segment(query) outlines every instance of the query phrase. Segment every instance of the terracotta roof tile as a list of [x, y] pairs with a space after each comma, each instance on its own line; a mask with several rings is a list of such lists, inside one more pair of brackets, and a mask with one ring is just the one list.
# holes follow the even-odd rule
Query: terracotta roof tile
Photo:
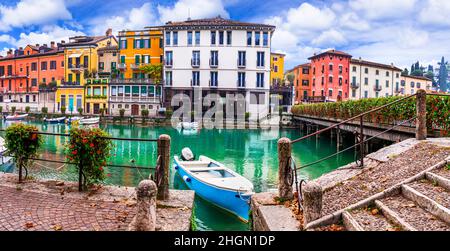
[[181, 22], [168, 22], [164, 25], [161, 27], [170, 27], [191, 26], [249, 26], [273, 29], [275, 28], [275, 26], [263, 24], [251, 23], [231, 20], [229, 19], [225, 19], [219, 16], [218, 17], [212, 18], [199, 19], [183, 21]]
[[342, 51], [334, 50], [329, 50], [324, 52], [311, 56], [313, 57], [307, 58], [311, 60], [312, 59], [323, 56], [324, 55], [330, 54], [335, 55], [347, 57], [348, 57], [352, 58], [351, 57], [353, 56], [349, 54]]
[[351, 63], [354, 64], [369, 66], [381, 68], [388, 69], [393, 69], [398, 71], [402, 71], [403, 70], [397, 67], [392, 65], [391, 65], [379, 63], [363, 60], [357, 59], [351, 59]]

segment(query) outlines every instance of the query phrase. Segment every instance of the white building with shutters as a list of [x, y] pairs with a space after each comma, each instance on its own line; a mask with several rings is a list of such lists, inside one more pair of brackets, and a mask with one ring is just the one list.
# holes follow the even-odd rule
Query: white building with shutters
[[[244, 94], [246, 102], [246, 109], [253, 117], [257, 115], [262, 116], [268, 113], [269, 105], [271, 37], [276, 27], [270, 25], [247, 23], [224, 19], [219, 16], [215, 18], [194, 20], [189, 20], [182, 22], [169, 22], [162, 26], [164, 39], [164, 78], [166, 106], [170, 106], [171, 98], [178, 93], [186, 93], [193, 101], [194, 90], [201, 89], [203, 97], [210, 93], [218, 93], [223, 99], [229, 94]], [[203, 107], [204, 112], [209, 108]]]

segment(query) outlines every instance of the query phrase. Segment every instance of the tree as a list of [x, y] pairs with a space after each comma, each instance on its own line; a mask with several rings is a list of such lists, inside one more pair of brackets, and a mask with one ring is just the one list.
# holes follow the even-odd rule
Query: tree
[[42, 106], [41, 111], [43, 114], [47, 114], [48, 112], [48, 108], [47, 107], [43, 107]]
[[402, 71], [401, 75], [404, 76], [408, 76], [409, 74], [409, 72], [407, 68], [406, 68]]
[[148, 65], [144, 65], [139, 68], [142, 72], [149, 75], [151, 80], [156, 84], [157, 84], [161, 83], [162, 79], [163, 64], [150, 64]]
[[141, 114], [143, 118], [143, 123], [147, 122], [146, 121], [146, 119], [149, 115], [149, 110], [147, 109], [143, 109], [141, 112]]
[[30, 112], [30, 107], [28, 106], [25, 107], [25, 112], [28, 113]]
[[80, 107], [76, 110], [78, 111], [81, 116], [83, 112], [83, 108]]
[[294, 80], [295, 77], [293, 73], [288, 73], [286, 76], [286, 78], [291, 85], [293, 84]]
[[447, 92], [449, 89], [447, 81], [448, 75], [448, 70], [447, 68], [448, 62], [445, 61], [444, 57], [442, 57], [440, 64], [439, 62], [440, 67], [439, 70], [438, 81], [437, 83], [440, 91], [445, 92]]

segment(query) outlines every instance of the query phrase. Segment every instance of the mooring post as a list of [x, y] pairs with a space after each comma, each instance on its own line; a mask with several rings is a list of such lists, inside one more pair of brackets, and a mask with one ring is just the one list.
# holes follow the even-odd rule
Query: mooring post
[[291, 153], [291, 148], [292, 148], [290, 139], [286, 138], [282, 138], [278, 140], [278, 156], [279, 160], [278, 177], [278, 186], [279, 198], [283, 200], [289, 199], [293, 199], [293, 194], [292, 181], [293, 175], [290, 163]]
[[170, 153], [170, 147], [171, 139], [169, 135], [160, 135], [157, 145], [158, 145], [158, 156], [160, 157], [160, 161], [162, 176], [161, 175], [162, 179], [159, 183], [158, 186], [158, 196], [157, 196], [159, 200], [167, 200], [169, 197], [169, 175]]
[[422, 89], [421, 89], [417, 91], [416, 102], [416, 111], [417, 115], [416, 122], [416, 139], [419, 140], [425, 140], [427, 137], [426, 116], [427, 116], [426, 105], [426, 91]]
[[157, 186], [154, 181], [150, 180], [142, 180], [136, 189], [137, 203], [136, 207], [137, 211], [135, 215], [128, 228], [128, 231], [155, 231], [156, 227], [156, 196], [158, 191]]
[[308, 181], [302, 189], [303, 206], [303, 210], [304, 224], [305, 225], [311, 222], [320, 218], [322, 209], [322, 196], [323, 192], [322, 188], [318, 183], [313, 181]]

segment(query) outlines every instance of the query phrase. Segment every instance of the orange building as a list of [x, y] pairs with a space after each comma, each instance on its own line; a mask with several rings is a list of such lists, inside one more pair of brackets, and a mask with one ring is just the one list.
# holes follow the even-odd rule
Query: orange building
[[295, 67], [291, 70], [294, 75], [294, 79], [295, 101], [296, 103], [300, 103], [306, 100], [307, 100], [307, 98], [311, 96], [311, 87], [312, 89], [311, 83], [312, 75], [310, 69], [310, 64], [308, 63], [304, 63], [306, 64], [302, 64]]
[[8, 111], [10, 107], [15, 106], [18, 111], [23, 111], [26, 106], [33, 110], [37, 111], [39, 100], [39, 88], [45, 88], [49, 86], [56, 86], [56, 83], [64, 79], [64, 51], [59, 48], [53, 41], [50, 46], [44, 45], [29, 45], [24, 48], [19, 48], [14, 51], [10, 50], [5, 57], [0, 58], [0, 102], [4, 104], [4, 111]]

